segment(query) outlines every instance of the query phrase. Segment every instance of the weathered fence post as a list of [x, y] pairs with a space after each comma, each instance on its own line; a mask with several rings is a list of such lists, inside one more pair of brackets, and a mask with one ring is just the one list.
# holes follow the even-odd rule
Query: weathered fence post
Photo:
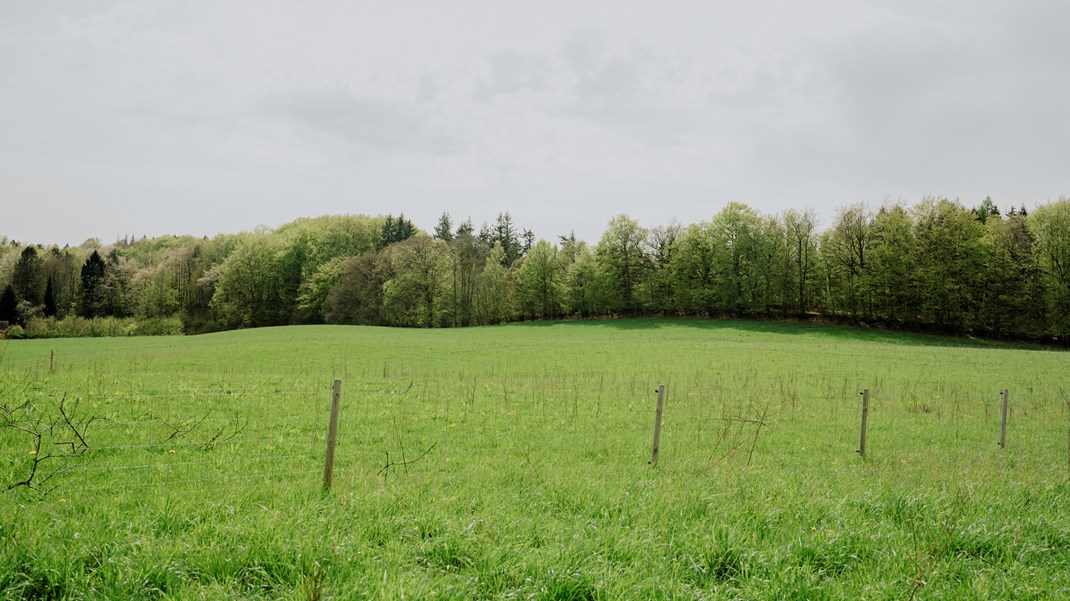
[[1001, 448], [1005, 448], [1006, 440], [1006, 431], [1008, 414], [1009, 394], [1008, 389], [1003, 389], [1001, 393], [1002, 401], [1002, 412], [1001, 427], [999, 443], [998, 443]]
[[342, 381], [339, 379], [335, 379], [333, 384], [332, 399], [327, 446], [323, 486], [324, 490], [329, 490], [332, 484], [334, 456], [336, 443]]
[[656, 411], [656, 415], [653, 438], [653, 444], [651, 465], [656, 466], [658, 458], [660, 435], [662, 420], [664, 399], [665, 385], [659, 385], [657, 392], [658, 393]]
[[52, 374], [56, 373], [55, 372], [55, 354], [54, 350], [50, 352], [50, 368], [49, 372]]
[[857, 451], [861, 457], [865, 458], [866, 444], [866, 433], [868, 416], [869, 394], [869, 389], [865, 387], [861, 393], [862, 399], [862, 407], [861, 428], [859, 449]]

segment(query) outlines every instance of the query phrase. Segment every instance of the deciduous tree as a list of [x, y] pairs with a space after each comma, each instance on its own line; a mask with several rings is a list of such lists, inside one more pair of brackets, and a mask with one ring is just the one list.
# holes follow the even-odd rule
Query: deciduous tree
[[522, 260], [517, 271], [518, 289], [521, 313], [524, 317], [540, 319], [561, 316], [563, 309], [563, 296], [564, 275], [558, 249], [545, 240], [541, 240], [536, 243]]
[[615, 217], [610, 221], [597, 247], [595, 252], [607, 280], [612, 296], [612, 310], [633, 313], [641, 309], [637, 296], [637, 292], [651, 266], [649, 257], [646, 251], [646, 241], [648, 232], [635, 220], [623, 214]]
[[1049, 330], [1051, 334], [1061, 337], [1070, 336], [1070, 198], [1062, 197], [1056, 202], [1038, 207], [1028, 218], [1036, 237], [1036, 246], [1040, 266], [1043, 272], [1046, 290]]

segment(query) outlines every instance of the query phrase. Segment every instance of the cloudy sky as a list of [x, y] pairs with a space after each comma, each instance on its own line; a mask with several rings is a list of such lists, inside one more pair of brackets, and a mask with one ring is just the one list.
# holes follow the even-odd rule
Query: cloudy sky
[[123, 235], [212, 234], [279, 225], [298, 217], [340, 213], [399, 214], [430, 230], [443, 210], [479, 224], [509, 210], [518, 224], [549, 240], [571, 231], [593, 243], [615, 214], [626, 213], [648, 226], [708, 220], [730, 201], [742, 201], [765, 213], [813, 207], [827, 226], [840, 206], [943, 195], [972, 206], [989, 195], [1001, 206], [1046, 203], [1070, 192], [1070, 3], [1060, 0], [787, 0], [664, 2], [546, 0], [520, 3], [494, 1], [402, 2], [239, 0], [36, 0], [0, 6], [0, 234], [24, 241], [76, 244], [91, 236], [110, 242]]

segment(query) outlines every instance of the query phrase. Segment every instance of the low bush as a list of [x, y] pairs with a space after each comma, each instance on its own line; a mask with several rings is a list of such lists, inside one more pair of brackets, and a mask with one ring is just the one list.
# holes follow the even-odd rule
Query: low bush
[[77, 316], [69, 316], [61, 319], [37, 317], [30, 320], [25, 329], [20, 328], [13, 336], [11, 328], [8, 332], [8, 338], [71, 338], [182, 335], [183, 331], [181, 320], [176, 317], [166, 318], [149, 318], [141, 320], [132, 318], [101, 317], [88, 319]]
[[13, 325], [7, 329], [4, 333], [4, 338], [9, 339], [22, 339], [28, 337], [26, 331], [21, 326], [17, 325]]

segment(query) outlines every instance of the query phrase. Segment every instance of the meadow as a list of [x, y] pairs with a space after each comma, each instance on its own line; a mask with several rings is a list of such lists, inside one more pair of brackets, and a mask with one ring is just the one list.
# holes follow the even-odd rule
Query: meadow
[[[279, 599], [1035, 599], [1070, 597], [1070, 383], [1066, 352], [818, 324], [669, 319], [529, 323], [464, 329], [422, 330], [335, 326], [267, 328], [188, 337], [0, 341], [0, 599], [224, 598]], [[344, 382], [332, 489], [321, 490], [333, 379]], [[650, 465], [657, 386], [667, 385], [658, 464]], [[862, 388], [871, 390], [867, 453], [857, 454]], [[1000, 390], [1010, 389], [1007, 447], [999, 448]]]

